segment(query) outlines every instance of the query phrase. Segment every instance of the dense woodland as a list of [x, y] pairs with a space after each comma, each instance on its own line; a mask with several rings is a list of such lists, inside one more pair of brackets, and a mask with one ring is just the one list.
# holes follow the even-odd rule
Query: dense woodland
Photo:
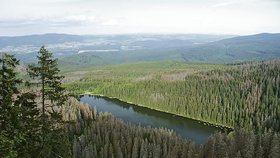
[[[110, 85], [102, 90], [107, 93], [130, 92], [128, 100], [141, 95], [137, 95], [132, 90], [139, 92], [135, 88], [141, 86], [141, 90], [146, 93], [147, 102], [159, 103], [160, 98], [166, 99], [169, 93], [171, 97], [190, 94], [189, 90], [181, 90], [185, 88], [195, 92], [198, 97], [204, 86], [212, 91], [214, 96], [209, 96], [208, 100], [211, 104], [212, 98], [217, 98], [215, 109], [209, 120], [218, 122], [231, 115], [220, 116], [215, 120], [211, 119], [213, 115], [219, 116], [223, 107], [235, 107], [231, 110], [239, 110], [239, 118], [244, 120], [244, 125], [250, 126], [250, 115], [244, 115], [251, 110], [243, 100], [235, 102], [241, 104], [244, 110], [237, 109], [239, 104], [234, 106], [229, 102], [219, 100], [218, 93], [226, 92], [225, 82], [232, 86], [232, 90], [241, 90], [232, 94], [239, 93], [240, 97], [245, 95], [245, 88], [254, 83], [250, 75], [254, 74], [257, 83], [264, 87], [261, 92], [267, 89], [265, 96], [260, 98], [260, 104], [252, 104], [253, 110], [260, 110], [258, 115], [256, 111], [256, 119], [260, 115], [261, 119], [255, 120], [258, 128], [267, 125], [273, 128], [262, 130], [252, 130], [236, 127], [232, 133], [218, 133], [210, 137], [206, 144], [196, 144], [191, 141], [180, 138], [174, 132], [167, 129], [158, 129], [127, 124], [107, 113], [98, 113], [87, 105], [83, 105], [76, 99], [69, 96], [62, 86], [62, 79], [57, 68], [56, 60], [52, 59], [52, 55], [43, 47], [39, 50], [38, 63], [28, 66], [29, 82], [19, 79], [16, 70], [19, 61], [11, 55], [3, 54], [0, 61], [1, 66], [0, 81], [1, 88], [0, 105], [0, 157], [75, 157], [98, 157], [102, 158], [123, 157], [155, 157], [214, 158], [237, 158], [241, 157], [248, 158], [253, 157], [280, 158], [280, 137], [276, 126], [279, 119], [279, 108], [277, 100], [279, 99], [278, 87], [279, 79], [279, 61], [259, 63], [254, 65], [242, 65], [230, 70], [220, 69], [205, 71], [195, 71], [183, 81], [174, 80], [170, 81], [162, 80], [160, 76], [146, 80], [125, 80], [132, 82], [124, 86], [123, 82], [111, 82], [117, 87], [114, 91]], [[181, 111], [170, 101], [166, 100], [168, 104], [163, 104], [165, 109], [169, 104], [169, 112], [177, 108], [174, 112]], [[86, 82], [80, 82], [75, 92], [82, 92]], [[245, 87], [233, 89], [236, 85], [241, 85], [245, 79], [249, 80]], [[185, 111], [191, 113], [195, 117], [193, 106], [189, 106]], [[162, 98], [159, 92], [160, 88], [167, 91]], [[269, 118], [267, 114], [271, 116], [270, 122], [264, 124], [260, 122]], [[231, 75], [236, 81], [225, 78], [226, 74]], [[188, 103], [197, 103], [193, 96]], [[208, 93], [204, 93], [198, 98], [204, 103], [202, 97]], [[76, 83], [67, 85], [74, 91], [73, 87]], [[265, 109], [261, 103], [270, 105]], [[180, 89], [182, 83], [185, 83], [185, 87]], [[273, 75], [277, 76], [275, 80], [271, 79]], [[204, 118], [203, 114], [196, 118]], [[272, 87], [271, 93], [267, 87]], [[97, 83], [104, 87], [104, 83]], [[205, 104], [197, 105], [197, 107], [201, 107]], [[158, 109], [160, 104], [155, 104]], [[228, 114], [227, 109], [223, 113]], [[227, 121], [219, 123], [227, 124]], [[172, 86], [177, 85], [177, 89]], [[190, 85], [194, 86], [192, 90]]]
[[271, 128], [276, 131], [280, 131], [280, 60], [274, 60], [261, 62], [239, 64], [207, 69], [202, 66], [196, 69], [192, 69], [187, 68], [182, 79], [182, 67], [176, 71], [176, 69], [171, 72], [161, 72], [156, 69], [149, 74], [143, 74], [136, 69], [133, 71], [128, 70], [113, 75], [108, 71], [110, 75], [104, 74], [101, 75], [98, 71], [87, 74], [77, 82], [67, 83], [67, 88], [71, 91], [77, 94], [88, 92], [95, 94], [102, 94], [108, 96], [115, 97], [144, 106], [164, 111], [213, 123], [232, 127], [237, 126], [260, 130], [267, 128]]
[[67, 131], [65, 129], [65, 123], [62, 118], [61, 109], [67, 98], [66, 92], [61, 85], [61, 80], [62, 76], [58, 75], [59, 71], [57, 67], [56, 60], [52, 59], [52, 55], [43, 47], [39, 50], [38, 63], [28, 66], [28, 74], [32, 80], [26, 81], [19, 78], [16, 69], [20, 62], [12, 55], [1, 53], [0, 64], [1, 64], [0, 75], [0, 130], [0, 157], [60, 157], [58, 156], [67, 157], [72, 153], [67, 145], [68, 138], [65, 135]]
[[108, 158], [115, 157], [119, 158], [126, 157], [138, 158], [139, 157], [144, 158], [155, 157], [162, 158], [166, 157], [171, 158], [179, 157], [184, 158], [243, 158], [278, 158], [280, 155], [280, 138], [279, 134], [270, 131], [268, 132], [255, 134], [243, 129], [237, 129], [233, 132], [229, 134], [224, 134], [218, 133], [210, 137], [207, 143], [202, 145], [196, 144], [191, 141], [186, 140], [179, 137], [173, 132], [166, 129], [156, 129], [147, 127], [143, 128], [143, 127], [126, 124], [120, 120], [115, 118], [107, 113], [96, 113], [95, 109], [91, 109], [86, 106], [81, 104], [72, 98], [69, 104], [79, 106], [76, 111], [76, 115], [70, 118], [78, 119], [74, 125], [69, 126], [69, 133], [73, 139], [72, 149], [73, 157], [84, 157], [89, 158], [93, 157]]

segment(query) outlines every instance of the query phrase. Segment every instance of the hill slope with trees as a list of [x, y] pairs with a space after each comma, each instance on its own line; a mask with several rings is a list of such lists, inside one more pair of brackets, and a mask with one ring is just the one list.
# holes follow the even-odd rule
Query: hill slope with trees
[[262, 130], [265, 128], [271, 128], [277, 131], [280, 131], [280, 106], [279, 108], [280, 98], [280, 60], [268, 61], [235, 65], [184, 64], [179, 62], [170, 62], [127, 64], [109, 67], [107, 69], [90, 71], [77, 81], [71, 82], [65, 84], [68, 90], [77, 94], [81, 94], [88, 92], [95, 94], [102, 94], [110, 97], [114, 97], [143, 106], [183, 116], [197, 119], [216, 124], [225, 125], [232, 127], [238, 126]]
[[[87, 105], [83, 105], [74, 98], [65, 96], [64, 89], [61, 85], [61, 77], [57, 68], [56, 61], [52, 58], [52, 54], [43, 47], [39, 50], [38, 64], [30, 66], [29, 75], [35, 78], [27, 82], [19, 79], [15, 70], [19, 62], [13, 55], [3, 54], [0, 59], [0, 85], [1, 90], [0, 103], [0, 157], [36, 157], [49, 158], [68, 157], [81, 158], [98, 157], [102, 158], [117, 157], [121, 158], [130, 157], [134, 158], [139, 157], [147, 158], [145, 157], [191, 158], [195, 157], [200, 158], [210, 157], [223, 158], [252, 158], [250, 157], [277, 158], [280, 156], [280, 138], [279, 133], [268, 130], [255, 132], [237, 128], [230, 135], [219, 133], [211, 136], [206, 144], [197, 144], [179, 137], [173, 132], [167, 129], [157, 129], [146, 127], [147, 128], [127, 124], [107, 113], [98, 113]], [[278, 61], [273, 61], [244, 66], [245, 65], [241, 65], [243, 74], [249, 74], [256, 66], [262, 70], [278, 69]], [[216, 66], [211, 66], [215, 70], [210, 70], [203, 72], [197, 72], [201, 65], [188, 65], [192, 70], [192, 74], [200, 75], [205, 73], [211, 76], [221, 71], [223, 75], [228, 70], [217, 70]], [[176, 64], [172, 63], [168, 66], [164, 66], [152, 63], [153, 70], [163, 68], [167, 70], [171, 67], [184, 67], [187, 65], [181, 64]], [[128, 80], [144, 74], [140, 70], [146, 69], [146, 66], [136, 64], [139, 68], [140, 73], [128, 76]], [[275, 103], [275, 98], [270, 99], [269, 96], [265, 96], [267, 103]], [[275, 71], [268, 71], [267, 75], [269, 80], [269, 75]], [[272, 90], [278, 94], [278, 89], [274, 90], [272, 81]], [[270, 88], [265, 94], [272, 94]], [[29, 86], [36, 82], [36, 86]], [[203, 78], [207, 81], [212, 78]], [[25, 82], [27, 85], [20, 85]], [[273, 111], [272, 107], [268, 111]], [[233, 73], [238, 76], [237, 72]], [[271, 82], [267, 82], [269, 86]]]
[[229, 63], [245, 61], [260, 60], [264, 60], [278, 58], [280, 57], [280, 49], [279, 45], [280, 39], [280, 34], [273, 34], [264, 33], [260, 34], [246, 36], [242, 36], [225, 39], [205, 44], [198, 47], [188, 49], [182, 52], [182, 57], [187, 61], [197, 62], [216, 63]]

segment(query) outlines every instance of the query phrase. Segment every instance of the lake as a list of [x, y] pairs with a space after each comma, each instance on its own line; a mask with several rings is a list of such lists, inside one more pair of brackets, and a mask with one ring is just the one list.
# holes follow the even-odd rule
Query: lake
[[217, 127], [205, 125], [202, 122], [171, 114], [154, 110], [152, 109], [146, 108], [120, 101], [121, 100], [106, 97], [94, 96], [85, 95], [80, 98], [80, 102], [89, 104], [92, 107], [96, 107], [97, 112], [108, 112], [112, 113], [115, 117], [119, 118], [126, 122], [137, 125], [155, 127], [159, 128], [159, 127], [171, 129], [177, 133], [177, 135], [187, 139], [190, 139], [200, 144], [205, 143], [210, 135], [218, 131], [221, 131], [222, 129]]

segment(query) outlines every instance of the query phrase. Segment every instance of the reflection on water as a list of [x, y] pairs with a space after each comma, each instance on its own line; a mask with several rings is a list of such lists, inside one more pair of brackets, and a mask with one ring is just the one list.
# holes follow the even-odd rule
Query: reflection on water
[[204, 125], [198, 121], [162, 112], [138, 106], [120, 101], [116, 99], [112, 99], [107, 97], [89, 96], [86, 95], [81, 97], [81, 102], [89, 104], [91, 106], [96, 108], [98, 112], [111, 112], [114, 116], [123, 120], [130, 123], [143, 126], [160, 127], [171, 129], [175, 131], [179, 135], [187, 139], [191, 139], [197, 143], [202, 143], [206, 142], [209, 136], [217, 131], [221, 130], [216, 127]]

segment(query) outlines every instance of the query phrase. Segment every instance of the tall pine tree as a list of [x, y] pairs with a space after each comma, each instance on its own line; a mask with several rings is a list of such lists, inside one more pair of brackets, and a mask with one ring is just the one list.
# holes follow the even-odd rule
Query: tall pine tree
[[38, 132], [40, 128], [38, 121], [39, 111], [36, 107], [35, 100], [35, 95], [31, 93], [23, 93], [18, 90], [18, 86], [22, 83], [22, 80], [18, 79], [15, 69], [19, 64], [19, 62], [14, 56], [5, 53], [1, 53], [0, 64], [1, 64], [0, 71], [0, 130], [0, 157], [33, 157], [37, 151], [38, 147], [37, 145], [39, 142], [38, 136]]
[[[53, 59], [52, 53], [50, 53], [43, 45], [39, 51], [37, 56], [38, 60], [38, 64], [29, 65], [28, 74], [34, 79], [33, 83], [39, 86], [38, 92], [40, 97], [41, 103], [40, 105], [42, 114], [41, 117], [42, 130], [41, 131], [42, 140], [41, 147], [42, 149], [39, 156], [50, 157], [55, 157], [64, 156], [69, 153], [68, 148], [60, 138], [64, 138], [64, 133], [62, 116], [60, 110], [67, 98], [67, 95], [65, 94], [65, 90], [62, 86], [62, 82], [63, 76], [60, 76], [59, 73], [60, 72], [57, 65], [57, 59]], [[65, 151], [62, 150], [65, 149]]]
[[21, 81], [16, 78], [16, 73], [14, 69], [19, 63], [19, 61], [17, 60], [11, 55], [5, 53], [1, 53], [0, 64], [1, 64], [0, 75], [0, 130], [1, 128], [0, 135], [0, 157], [3, 156], [16, 156], [17, 154], [16, 149], [14, 148], [17, 143], [17, 141], [19, 141], [20, 136], [15, 134], [13, 123], [17, 122], [16, 118], [12, 118], [16, 115], [17, 108], [13, 106], [13, 95], [18, 94], [17, 86]]

